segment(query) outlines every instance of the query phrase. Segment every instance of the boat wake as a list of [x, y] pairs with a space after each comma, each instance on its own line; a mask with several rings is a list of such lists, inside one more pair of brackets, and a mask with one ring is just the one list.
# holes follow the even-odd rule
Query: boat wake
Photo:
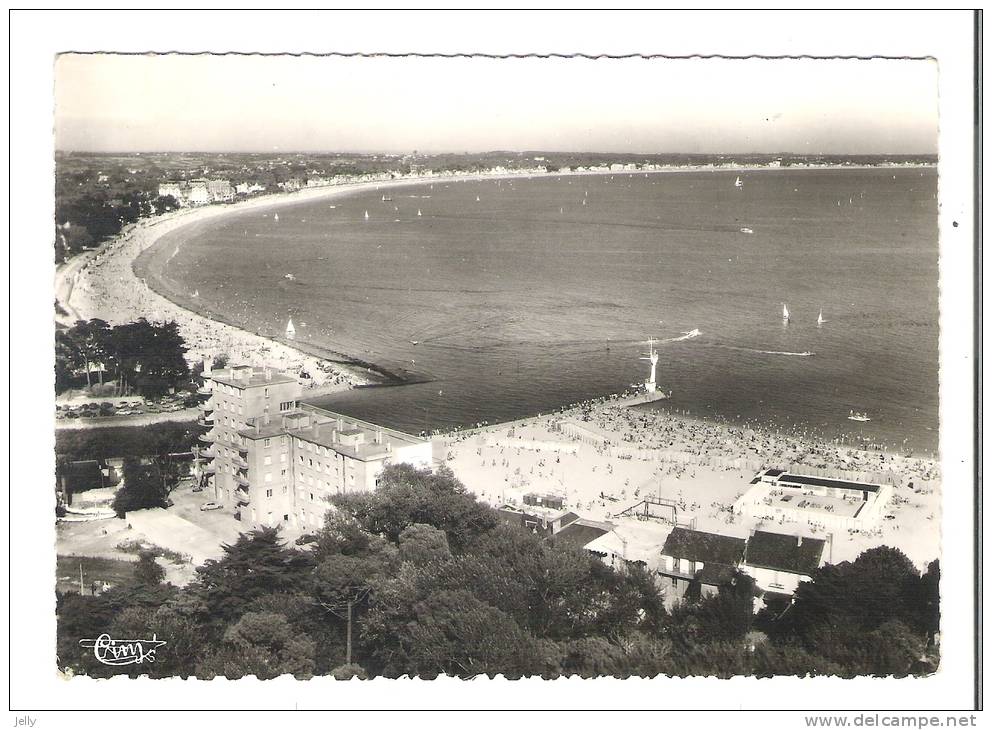
[[659, 340], [659, 343], [664, 343], [684, 341], [698, 337], [703, 333], [698, 329], [692, 329], [692, 330], [685, 332], [680, 336]]
[[[779, 351], [757, 350], [750, 350], [752, 351], [761, 354], [802, 357], [810, 357], [815, 355], [815, 353], [808, 351], [799, 352]], [[746, 349], [745, 347], [740, 349]]]
[[798, 357], [810, 357], [815, 356], [815, 352], [807, 351], [798, 352], [790, 351], [776, 351], [751, 348], [739, 347], [728, 345], [713, 345], [716, 347], [737, 351], [757, 354]]

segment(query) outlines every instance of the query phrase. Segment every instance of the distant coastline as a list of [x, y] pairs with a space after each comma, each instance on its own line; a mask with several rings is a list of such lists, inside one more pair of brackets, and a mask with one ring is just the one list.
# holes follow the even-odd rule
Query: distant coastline
[[[536, 173], [462, 174], [424, 176], [323, 186], [292, 192], [263, 196], [228, 205], [186, 209], [141, 222], [102, 249], [95, 258], [110, 256], [131, 256], [127, 267], [133, 277], [132, 286], [144, 286], [188, 315], [238, 331], [245, 337], [276, 343], [284, 350], [296, 351], [300, 362], [309, 361], [311, 368], [315, 358], [351, 374], [351, 387], [412, 384], [431, 380], [428, 375], [407, 371], [397, 372], [347, 353], [280, 337], [268, 337], [243, 329], [222, 312], [213, 311], [167, 283], [154, 257], [177, 237], [188, 233], [190, 228], [224, 216], [251, 210], [274, 209], [312, 201], [346, 197], [371, 188], [397, 188], [441, 182], [528, 178], [551, 178], [612, 175], [651, 175], [702, 172], [754, 172], [924, 168], [937, 167], [932, 164], [888, 164], [884, 165], [827, 165], [799, 166], [739, 165], [723, 167], [711, 165], [670, 167], [665, 169], [611, 171], [595, 170]], [[196, 342], [198, 327], [186, 326], [184, 332], [192, 351], [207, 349], [207, 343]], [[86, 313], [88, 307], [75, 304], [78, 287], [73, 287], [67, 303], [75, 310]], [[152, 312], [134, 308], [127, 318], [152, 317]], [[260, 348], [257, 358], [266, 360]], [[143, 239], [134, 246], [136, 236]], [[79, 276], [86, 277], [85, 267]]]

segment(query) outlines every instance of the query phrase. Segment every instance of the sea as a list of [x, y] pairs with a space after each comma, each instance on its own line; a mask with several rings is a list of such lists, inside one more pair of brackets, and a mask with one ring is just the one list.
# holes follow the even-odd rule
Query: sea
[[[648, 350], [658, 350], [657, 388], [671, 395], [650, 408], [825, 438], [876, 444], [920, 453], [936, 450], [938, 431], [938, 276], [937, 173], [932, 167], [628, 173], [475, 180], [444, 179], [396, 187], [368, 187], [345, 196], [246, 211], [180, 231], [161, 241], [152, 268], [157, 284], [187, 302], [195, 291], [197, 308], [260, 334], [282, 338], [291, 317], [299, 344], [324, 352], [342, 354], [389, 372], [407, 384], [357, 389], [316, 399], [322, 406], [415, 433], [520, 419], [625, 390], [649, 376]], [[851, 421], [851, 412], [867, 414], [871, 421]]]

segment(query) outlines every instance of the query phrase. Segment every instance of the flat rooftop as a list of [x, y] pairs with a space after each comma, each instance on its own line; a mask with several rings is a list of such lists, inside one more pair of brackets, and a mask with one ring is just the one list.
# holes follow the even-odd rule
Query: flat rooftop
[[230, 368], [215, 370], [203, 376], [210, 380], [237, 388], [264, 386], [277, 384], [296, 383], [297, 379], [278, 371], [262, 367], [242, 366], [238, 366]]
[[750, 488], [758, 491], [752, 495], [754, 499], [763, 501], [769, 506], [784, 509], [797, 510], [803, 512], [829, 514], [852, 518], [857, 517], [862, 508], [867, 504], [859, 495], [856, 499], [838, 497], [802, 494], [782, 490], [782, 484], [762, 482]]
[[[272, 416], [266, 424], [263, 419], [253, 419], [247, 428], [238, 431], [241, 436], [254, 440], [284, 435], [311, 443], [361, 461], [371, 461], [384, 458], [397, 448], [427, 443], [426, 439], [344, 417], [333, 418], [318, 411], [308, 410]], [[342, 436], [352, 438], [363, 435], [362, 444], [347, 444], [340, 441]], [[300, 423], [303, 418], [310, 422], [304, 426]]]
[[880, 489], [880, 485], [868, 483], [829, 478], [796, 474], [786, 472], [781, 474], [775, 479], [775, 483], [784, 486], [811, 486], [849, 490], [863, 492], [876, 492]]

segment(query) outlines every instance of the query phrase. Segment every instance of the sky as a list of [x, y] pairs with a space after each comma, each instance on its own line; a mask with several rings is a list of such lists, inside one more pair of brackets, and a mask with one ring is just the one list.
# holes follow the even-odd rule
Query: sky
[[67, 151], [259, 151], [474, 152], [492, 150], [590, 151], [651, 153], [784, 152], [816, 154], [937, 153], [937, 63], [923, 60], [527, 59], [270, 56], [94, 55], [66, 54], [56, 59], [55, 117], [56, 149]]

